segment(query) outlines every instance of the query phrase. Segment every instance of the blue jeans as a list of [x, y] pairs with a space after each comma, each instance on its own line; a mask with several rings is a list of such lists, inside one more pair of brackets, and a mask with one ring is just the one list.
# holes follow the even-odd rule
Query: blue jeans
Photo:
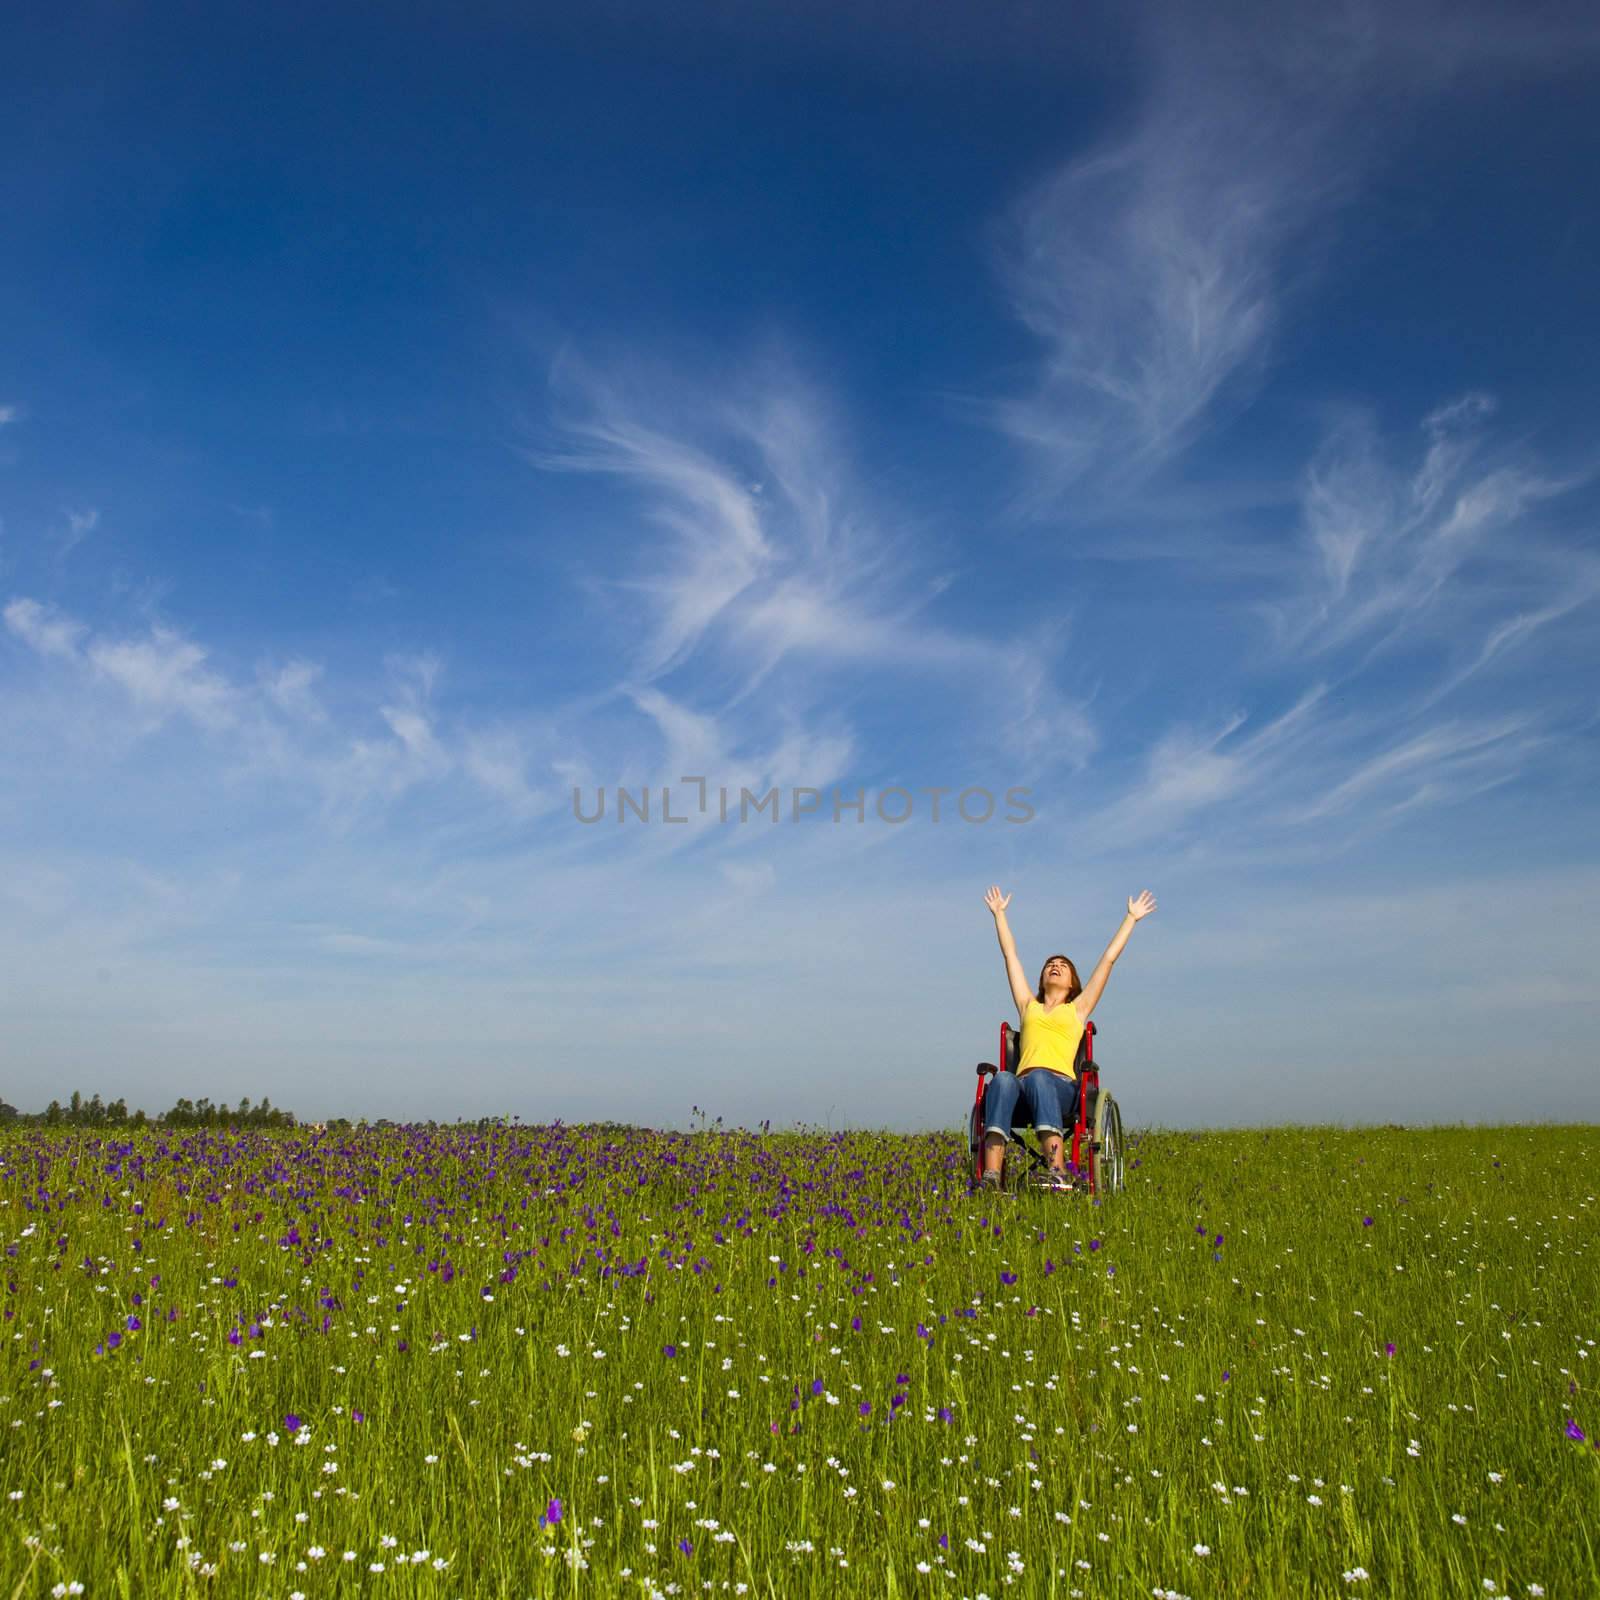
[[1007, 1072], [997, 1072], [986, 1089], [983, 1106], [985, 1133], [993, 1132], [1010, 1136], [1015, 1125], [1032, 1126], [1036, 1132], [1064, 1134], [1075, 1125], [1078, 1108], [1079, 1085], [1077, 1079], [1043, 1068], [1035, 1068], [1020, 1076]]

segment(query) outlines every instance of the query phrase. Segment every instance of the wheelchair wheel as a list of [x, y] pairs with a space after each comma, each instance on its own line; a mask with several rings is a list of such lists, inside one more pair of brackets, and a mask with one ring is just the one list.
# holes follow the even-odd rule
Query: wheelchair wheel
[[1125, 1187], [1125, 1151], [1120, 1110], [1112, 1096], [1103, 1092], [1097, 1098], [1093, 1131], [1096, 1191], [1104, 1193], [1120, 1193]]

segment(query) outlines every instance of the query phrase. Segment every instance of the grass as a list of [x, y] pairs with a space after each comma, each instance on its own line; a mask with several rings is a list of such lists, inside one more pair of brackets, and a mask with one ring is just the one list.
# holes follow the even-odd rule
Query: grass
[[1600, 1591], [1592, 1518], [1600, 1490], [1596, 1128], [1548, 1127], [1145, 1133], [1132, 1142], [1127, 1192], [1098, 1205], [1076, 1195], [973, 1199], [958, 1136], [515, 1128], [363, 1131], [352, 1135], [10, 1133], [0, 1143], [7, 1369], [0, 1383], [0, 1595], [138, 1596], [927, 1595], [1589, 1595]]

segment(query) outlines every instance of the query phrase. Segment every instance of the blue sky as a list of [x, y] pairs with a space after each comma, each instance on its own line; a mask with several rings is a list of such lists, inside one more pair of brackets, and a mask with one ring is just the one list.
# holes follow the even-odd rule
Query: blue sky
[[[1134, 1123], [1595, 1117], [1600, 539], [1597, 24], [1578, 7], [1271, 6], [1090, 8], [1056, 19], [1027, 6], [590, 7], [308, 8], [68, 7], [11, 23], [0, 78], [0, 308], [0, 1094], [29, 1108], [76, 1086], [158, 1109], [180, 1094], [267, 1095], [305, 1115], [686, 1118], [921, 1127], [954, 1122], [1009, 1000], [983, 890], [1004, 885], [1025, 964], [1062, 949], [1088, 969], [1139, 888], [1158, 894], [1096, 1013], [1109, 1076]], [[784, 796], [785, 820], [576, 821], [572, 790], [675, 786], [688, 775]], [[1026, 788], [1031, 821], [933, 822], [925, 790]], [[868, 793], [868, 821], [831, 820], [833, 791]], [[908, 822], [872, 815], [891, 786], [915, 791]], [[789, 820], [796, 786], [823, 791], [822, 815]]]

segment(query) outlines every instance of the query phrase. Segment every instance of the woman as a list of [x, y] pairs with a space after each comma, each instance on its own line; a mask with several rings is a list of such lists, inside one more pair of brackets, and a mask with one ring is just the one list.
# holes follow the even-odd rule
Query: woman
[[1076, 1122], [1079, 1086], [1075, 1074], [1076, 1057], [1085, 1026], [1136, 923], [1156, 910], [1156, 901], [1147, 889], [1127, 901], [1127, 914], [1085, 986], [1080, 981], [1074, 964], [1064, 955], [1051, 955], [1042, 969], [1036, 991], [1030, 991], [1005, 914], [1011, 897], [992, 885], [987, 894], [1021, 1027], [1021, 1044], [1016, 1074], [1004, 1070], [993, 1075], [984, 1097], [983, 1186], [1000, 1188], [1005, 1149], [1015, 1122], [1033, 1126], [1050, 1170], [1066, 1183], [1063, 1133]]

